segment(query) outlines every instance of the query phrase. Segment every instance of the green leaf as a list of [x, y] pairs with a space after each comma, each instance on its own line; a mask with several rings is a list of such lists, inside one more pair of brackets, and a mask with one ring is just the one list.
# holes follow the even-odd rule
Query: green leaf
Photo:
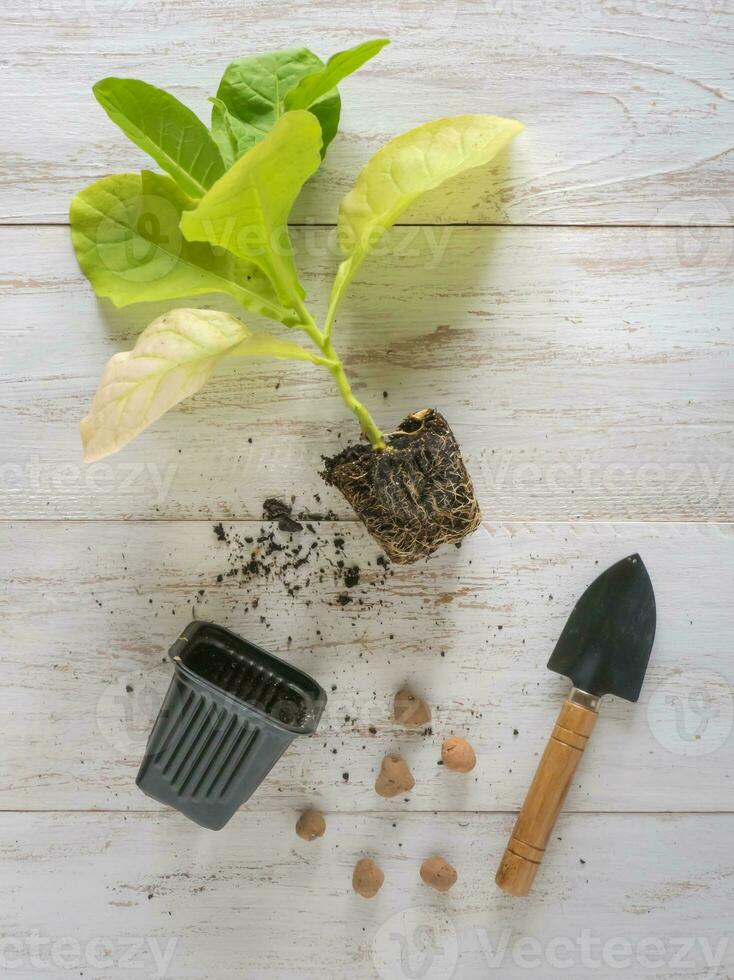
[[295, 87], [287, 93], [284, 104], [287, 110], [300, 109], [307, 109], [318, 99], [327, 93], [346, 77], [357, 70], [389, 43], [389, 39], [383, 38], [368, 41], [347, 50], [334, 54], [324, 67], [301, 79]]
[[287, 226], [288, 217], [302, 186], [320, 164], [321, 131], [318, 122], [310, 112], [299, 110], [283, 115], [268, 135], [249, 152], [238, 160], [198, 203], [196, 209], [183, 213], [180, 227], [189, 241], [208, 241], [257, 264], [271, 281], [281, 302], [298, 309], [303, 292], [298, 279]]
[[253, 357], [264, 356], [314, 361], [320, 360], [296, 344], [285, 342], [251, 330], [236, 318], [226, 313], [212, 310], [176, 309], [154, 320], [140, 335], [132, 351], [116, 354], [107, 363], [89, 415], [83, 419], [80, 425], [85, 461], [91, 462], [116, 452], [175, 405], [201, 388], [226, 356]]
[[518, 121], [493, 116], [465, 115], [432, 121], [391, 140], [372, 157], [360, 173], [353, 188], [341, 202], [337, 232], [340, 246], [346, 258], [339, 267], [332, 291], [327, 326], [328, 333], [337, 305], [358, 267], [380, 238], [418, 197], [464, 171], [487, 164], [525, 127]]
[[192, 111], [167, 92], [139, 80], [109, 77], [94, 85], [94, 94], [111, 119], [123, 130], [130, 139], [151, 156], [176, 181], [183, 191], [193, 197], [200, 197], [225, 171], [224, 163], [216, 143], [206, 127]]
[[213, 97], [209, 100], [212, 104], [212, 116], [211, 133], [220, 150], [226, 168], [229, 169], [244, 151], [244, 140], [242, 143], [240, 135], [242, 124], [229, 111], [221, 99]]
[[222, 251], [216, 253], [208, 244], [187, 242], [179, 228], [182, 213], [195, 204], [166, 176], [144, 171], [140, 174], [119, 174], [99, 180], [76, 195], [70, 209], [71, 237], [80, 266], [99, 296], [108, 297], [118, 308], [137, 302], [162, 300], [213, 292], [227, 293], [246, 308], [290, 325], [298, 319], [279, 303], [269, 281], [258, 266]]
[[[244, 153], [262, 139], [272, 128], [285, 111], [284, 102], [287, 95], [301, 79], [323, 68], [322, 60], [307, 48], [285, 50], [238, 59], [230, 64], [224, 73], [217, 92], [217, 97], [242, 126], [238, 130], [240, 153]], [[320, 96], [310, 108], [322, 126], [322, 157], [338, 128], [341, 104], [338, 92], [333, 88]]]

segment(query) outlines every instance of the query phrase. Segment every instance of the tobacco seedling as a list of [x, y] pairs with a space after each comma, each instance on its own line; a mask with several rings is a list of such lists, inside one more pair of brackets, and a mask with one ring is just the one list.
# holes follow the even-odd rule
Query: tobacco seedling
[[118, 305], [220, 292], [235, 298], [242, 307], [306, 334], [312, 348], [253, 329], [228, 313], [207, 309], [174, 309], [145, 327], [132, 350], [110, 358], [88, 416], [80, 423], [86, 461], [94, 461], [118, 450], [177, 403], [200, 389], [224, 359], [268, 357], [306, 361], [329, 371], [344, 402], [357, 419], [369, 445], [354, 446], [328, 461], [324, 476], [344, 493], [368, 528], [396, 561], [410, 561], [435, 549], [441, 541], [457, 541], [477, 525], [480, 513], [452, 432], [439, 414], [430, 409], [410, 417], [396, 434], [385, 435], [352, 389], [332, 340], [336, 312], [358, 268], [380, 238], [417, 197], [466, 170], [488, 164], [522, 128], [516, 120], [469, 114], [429, 122], [390, 141], [369, 160], [339, 208], [337, 235], [344, 258], [337, 270], [325, 319], [320, 326], [306, 305], [287, 228], [290, 213], [303, 185], [316, 171], [338, 127], [340, 103], [335, 84], [378, 52], [388, 41], [379, 38], [333, 56], [325, 65], [305, 48], [237, 60], [228, 67], [213, 101], [211, 130], [173, 96], [139, 80], [109, 78], [95, 85], [95, 94], [109, 115], [166, 173], [117, 174], [98, 181], [76, 195], [71, 206], [71, 236], [79, 262], [97, 293]]

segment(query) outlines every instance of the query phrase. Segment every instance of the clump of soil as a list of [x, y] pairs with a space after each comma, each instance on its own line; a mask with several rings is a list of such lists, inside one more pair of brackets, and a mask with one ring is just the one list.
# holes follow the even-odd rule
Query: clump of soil
[[303, 525], [292, 516], [292, 507], [285, 502], [276, 498], [267, 498], [263, 503], [263, 517], [267, 520], [277, 520], [280, 531], [298, 532], [303, 529]]
[[403, 687], [395, 696], [393, 712], [394, 720], [399, 724], [410, 727], [426, 725], [431, 719], [431, 710], [427, 703], [413, 694], [409, 689]]
[[408, 416], [398, 431], [387, 437], [387, 450], [376, 450], [364, 444], [349, 446], [333, 457], [324, 459], [325, 467], [321, 474], [325, 481], [339, 489], [373, 536], [395, 563], [408, 564], [431, 554], [441, 544], [459, 542], [478, 527], [481, 517], [471, 481], [464, 464], [458, 444], [446, 420], [435, 409], [426, 409]]
[[445, 767], [450, 770], [463, 773], [469, 773], [476, 765], [476, 756], [472, 747], [465, 739], [458, 737], [450, 737], [443, 742], [442, 749], [442, 760]]
[[326, 825], [324, 817], [320, 811], [310, 809], [303, 812], [299, 818], [296, 825], [296, 832], [299, 837], [306, 841], [312, 841], [323, 836], [326, 829]]
[[439, 892], [446, 892], [455, 884], [458, 879], [458, 875], [454, 867], [450, 864], [442, 857], [436, 855], [425, 860], [422, 864], [420, 870], [420, 876], [425, 883]]
[[384, 874], [372, 859], [368, 858], [363, 858], [358, 861], [355, 867], [352, 880], [353, 888], [356, 893], [365, 898], [373, 898], [379, 891], [384, 881]]
[[375, 786], [375, 791], [384, 798], [391, 798], [411, 790], [415, 784], [414, 778], [405, 760], [399, 754], [388, 754], [383, 760]]

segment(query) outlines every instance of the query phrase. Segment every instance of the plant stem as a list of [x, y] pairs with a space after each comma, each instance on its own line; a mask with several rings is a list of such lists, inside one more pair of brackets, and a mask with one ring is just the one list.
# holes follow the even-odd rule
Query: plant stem
[[341, 395], [346, 405], [354, 414], [360, 423], [363, 432], [374, 449], [383, 450], [387, 448], [384, 437], [368, 410], [355, 396], [345, 372], [341, 361], [330, 340], [325, 338], [323, 348], [324, 354], [334, 363], [329, 368]]
[[298, 298], [295, 308], [301, 319], [299, 326], [303, 329], [329, 362], [326, 366], [332, 375], [342, 398], [346, 405], [359, 421], [362, 431], [375, 450], [385, 450], [387, 446], [383, 434], [367, 409], [355, 396], [345, 372], [340, 358], [335, 350], [327, 333], [320, 331], [313, 318], [301, 300]]

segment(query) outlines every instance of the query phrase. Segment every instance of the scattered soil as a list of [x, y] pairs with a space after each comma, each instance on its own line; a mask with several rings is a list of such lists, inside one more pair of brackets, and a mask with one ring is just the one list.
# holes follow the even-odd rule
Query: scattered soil
[[353, 874], [352, 880], [354, 891], [361, 896], [365, 898], [373, 898], [379, 891], [384, 881], [384, 874], [371, 858], [362, 858], [356, 865]]
[[320, 811], [309, 809], [302, 813], [296, 825], [296, 832], [299, 837], [306, 841], [312, 841], [323, 836], [326, 829], [326, 825], [324, 817]]
[[326, 483], [337, 487], [390, 558], [397, 563], [409, 564], [429, 555], [442, 543], [458, 543], [478, 527], [481, 517], [471, 481], [464, 464], [458, 444], [446, 420], [435, 409], [426, 409], [408, 416], [401, 424], [400, 429], [388, 436], [388, 450], [377, 451], [364, 444], [349, 446], [333, 457], [324, 459], [325, 467], [321, 474]]
[[399, 724], [410, 727], [416, 727], [426, 725], [431, 719], [431, 710], [427, 703], [413, 694], [406, 688], [402, 688], [395, 696], [393, 712], [394, 720]]
[[391, 798], [412, 790], [415, 784], [414, 778], [405, 760], [399, 754], [388, 754], [383, 760], [375, 786], [376, 793], [384, 798]]
[[446, 892], [455, 884], [458, 879], [458, 875], [454, 867], [443, 858], [439, 856], [432, 856], [423, 862], [420, 869], [420, 876], [425, 883], [439, 892]]
[[265, 520], [278, 521], [279, 530], [290, 532], [299, 532], [303, 529], [303, 525], [292, 516], [292, 506], [290, 506], [283, 501], [276, 498], [267, 498], [263, 503], [263, 516]]
[[465, 739], [457, 737], [450, 737], [443, 742], [442, 749], [442, 761], [446, 769], [467, 774], [476, 767], [476, 756], [472, 747]]
[[263, 523], [259, 532], [252, 535], [242, 535], [218, 522], [212, 526], [216, 540], [227, 547], [226, 565], [216, 577], [217, 583], [235, 580], [242, 587], [252, 586], [248, 609], [258, 609], [261, 586], [271, 583], [292, 597], [318, 583], [333, 582], [336, 591], [332, 603], [336, 608], [363, 604], [375, 585], [384, 584], [393, 573], [386, 558], [381, 554], [364, 568], [346, 558], [344, 535], [318, 523], [335, 519], [333, 513], [321, 514], [305, 510], [294, 513], [292, 504], [276, 498], [268, 498], [263, 503], [264, 522], [278, 522], [276, 530], [271, 523]]

